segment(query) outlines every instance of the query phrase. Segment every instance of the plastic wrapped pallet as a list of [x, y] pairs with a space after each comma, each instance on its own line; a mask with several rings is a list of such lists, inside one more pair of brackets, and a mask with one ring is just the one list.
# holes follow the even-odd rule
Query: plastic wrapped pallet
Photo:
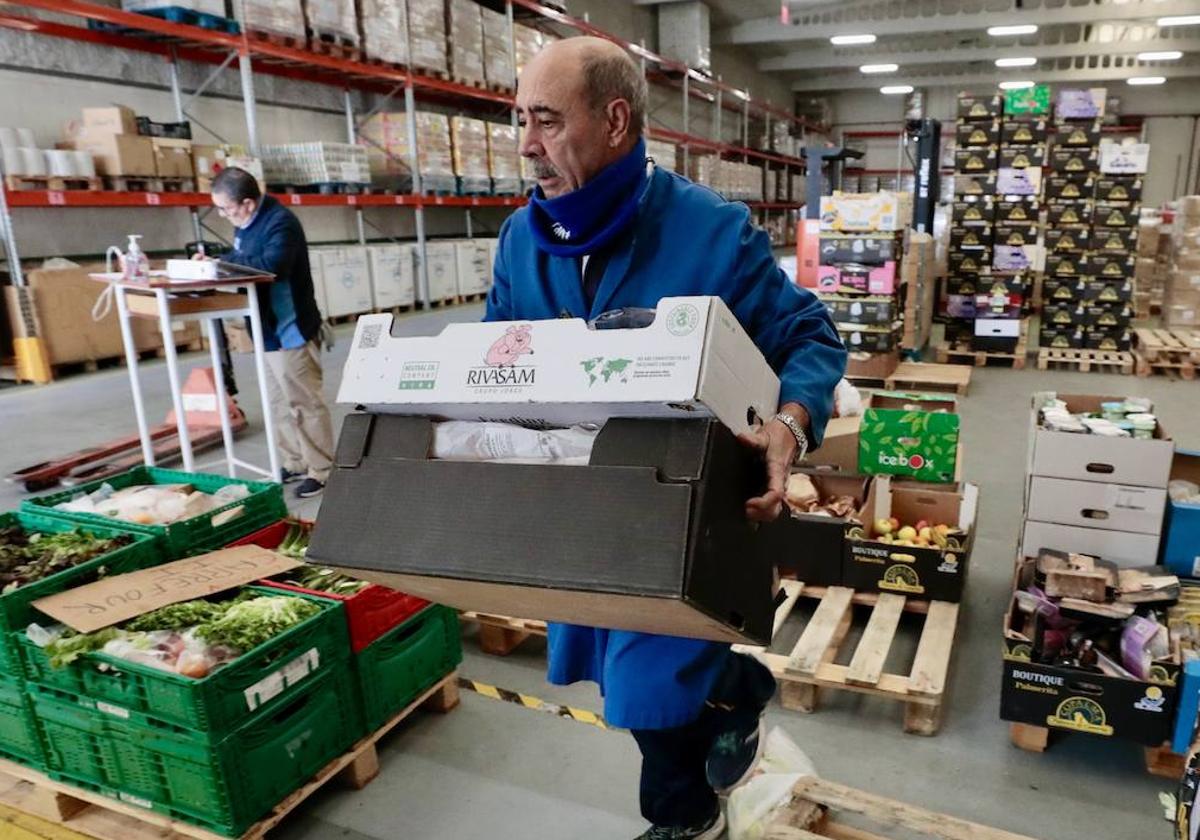
[[484, 67], [485, 78], [489, 85], [512, 88], [514, 79], [514, 68], [508, 33], [508, 26], [506, 18], [503, 14], [481, 7]]
[[438, 72], [444, 74], [448, 73], [444, 0], [407, 0], [411, 51], [411, 64], [414, 69]]
[[126, 11], [139, 12], [146, 10], [154, 10], [166, 7], [181, 8], [199, 13], [222, 17], [226, 17], [226, 5], [224, 0], [172, 0], [168, 2], [164, 0], [122, 0], [119, 7]]
[[646, 139], [646, 146], [647, 156], [653, 159], [658, 166], [671, 171], [679, 172], [678, 147], [672, 143], [658, 140]]
[[518, 150], [518, 129], [510, 124], [487, 122], [488, 142], [489, 170], [493, 183], [493, 191], [498, 195], [516, 195], [522, 192], [521, 160]]
[[408, 65], [408, 32], [406, 0], [358, 0], [359, 16], [362, 22], [362, 47], [367, 57], [400, 65]]
[[516, 69], [518, 77], [524, 67], [541, 49], [545, 44], [545, 36], [538, 30], [518, 24], [514, 26], [514, 47], [516, 63]]
[[306, 35], [304, 15], [300, 0], [234, 0], [234, 9], [239, 12], [239, 19], [244, 29], [248, 30], [293, 37], [303, 41]]
[[324, 36], [335, 38], [342, 42], [357, 45], [359, 40], [357, 19], [354, 0], [305, 0], [304, 8], [307, 27], [313, 33], [314, 39]]
[[451, 48], [450, 62], [451, 74], [455, 80], [467, 84], [484, 82], [484, 52], [481, 8], [472, 0], [448, 0], [447, 7], [449, 22], [448, 40]]
[[405, 112], [382, 112], [373, 115], [364, 122], [358, 132], [359, 143], [365, 147], [372, 182], [402, 191], [411, 190], [411, 172], [407, 121]]
[[456, 184], [454, 162], [451, 143], [450, 118], [443, 114], [430, 112], [417, 112], [416, 117], [416, 142], [419, 155], [419, 166], [424, 192], [454, 192]]
[[307, 185], [334, 183], [339, 184], [362, 184], [370, 182], [369, 167], [365, 147], [353, 144], [318, 141], [316, 142], [272, 145], [262, 146], [262, 159], [265, 178], [268, 184]]
[[456, 116], [450, 119], [453, 151], [454, 174], [458, 179], [459, 192], [463, 194], [490, 193], [489, 158], [488, 142], [489, 134], [487, 123], [478, 119]]

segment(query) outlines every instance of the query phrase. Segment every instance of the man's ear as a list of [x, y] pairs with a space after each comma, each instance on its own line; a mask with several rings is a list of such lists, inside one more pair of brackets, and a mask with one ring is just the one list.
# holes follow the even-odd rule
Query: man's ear
[[631, 111], [628, 101], [621, 97], [610, 102], [605, 108], [606, 124], [606, 131], [610, 147], [620, 146], [629, 135]]

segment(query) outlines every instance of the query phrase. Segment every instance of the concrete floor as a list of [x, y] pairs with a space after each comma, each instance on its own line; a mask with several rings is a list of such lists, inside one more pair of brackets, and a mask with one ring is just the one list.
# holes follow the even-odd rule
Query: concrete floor
[[[1021, 752], [1009, 744], [1006, 725], [998, 719], [1001, 618], [1006, 602], [1021, 512], [1029, 395], [1035, 390], [1149, 396], [1180, 446], [1200, 448], [1200, 426], [1195, 421], [1200, 383], [1033, 370], [977, 369], [962, 408], [967, 478], [981, 485], [980, 524], [950, 680], [948, 707], [942, 732], [932, 739], [903, 734], [900, 704], [851, 694], [828, 694], [817, 714], [803, 715], [772, 706], [768, 722], [781, 727], [809, 754], [822, 776], [877, 793], [1045, 840], [1137, 840], [1170, 836], [1156, 794], [1173, 786], [1144, 772], [1140, 747], [1081, 736], [1060, 737], [1043, 756]], [[627, 736], [465, 693], [460, 707], [446, 717], [420, 714], [382, 743], [383, 774], [361, 793], [330, 788], [310, 799], [276, 835], [282, 840], [431, 838], [552, 840], [632, 837], [644, 828], [637, 808], [638, 753]], [[38, 388], [8, 389], [0, 394], [0, 424], [8, 441], [0, 453], [0, 470], [4, 473], [63, 451], [105, 440], [133, 428], [132, 408], [124, 369], [114, 369]], [[482, 656], [468, 631], [462, 673], [480, 681], [578, 707], [602, 708], [593, 686], [553, 687], [544, 682], [544, 643], [534, 639], [505, 660]], [[429, 334], [448, 321], [478, 319], [481, 307], [473, 306], [404, 317], [397, 331]], [[157, 362], [144, 368], [151, 417], [164, 415], [168, 406], [163, 365]], [[341, 329], [339, 346], [326, 357], [327, 392], [332, 400], [348, 346], [349, 327]], [[244, 406], [254, 429], [258, 428], [251, 367], [243, 356], [237, 361]], [[245, 456], [264, 461], [262, 433], [254, 430], [239, 441]], [[22, 495], [10, 485], [0, 485], [0, 510], [15, 508]], [[318, 501], [293, 504], [298, 514], [316, 516]], [[207, 364], [207, 357], [191, 356], [185, 365]], [[785, 643], [795, 638], [797, 627], [788, 627]]]

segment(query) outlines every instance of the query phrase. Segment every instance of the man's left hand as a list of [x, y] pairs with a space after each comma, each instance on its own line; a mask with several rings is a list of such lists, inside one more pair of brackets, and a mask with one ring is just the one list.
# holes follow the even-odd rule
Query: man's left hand
[[[777, 518], [782, 510], [786, 483], [797, 448], [796, 438], [788, 427], [779, 420], [773, 419], [739, 436], [739, 440], [765, 454], [768, 488], [764, 495], [750, 499], [746, 504], [746, 514], [749, 519], [762, 522], [770, 522]], [[806, 430], [809, 425], [809, 418], [806, 410], [798, 404], [790, 403], [780, 408], [797, 419]]]

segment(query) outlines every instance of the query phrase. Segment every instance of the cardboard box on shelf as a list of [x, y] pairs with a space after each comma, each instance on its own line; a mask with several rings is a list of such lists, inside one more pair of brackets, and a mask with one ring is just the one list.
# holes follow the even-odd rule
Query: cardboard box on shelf
[[1083, 303], [1074, 299], [1064, 300], [1049, 299], [1044, 302], [1042, 313], [1042, 326], [1044, 334], [1046, 326], [1051, 326], [1055, 328], [1074, 328], [1087, 326], [1087, 310]]
[[1132, 346], [1132, 336], [1128, 328], [1123, 326], [1115, 328], [1099, 327], [1093, 327], [1085, 329], [1084, 347], [1088, 349], [1112, 352], [1128, 352]]
[[1089, 261], [1090, 269], [1090, 275], [1098, 279], [1111, 280], [1133, 278], [1136, 273], [1136, 266], [1137, 258], [1129, 254], [1096, 251], [1092, 254]]
[[447, 56], [447, 34], [445, 22], [446, 9], [445, 0], [407, 0], [408, 25], [410, 34], [411, 58], [413, 69], [449, 73], [449, 64]]
[[1047, 153], [1046, 144], [1034, 144], [1025, 146], [1007, 146], [1000, 149], [999, 156], [999, 167], [1021, 168], [1041, 167], [1046, 164]]
[[[852, 516], [838, 517], [785, 510], [784, 514], [774, 521], [760, 527], [760, 547], [783, 572], [789, 572], [809, 586], [841, 585], [847, 532], [855, 525]], [[855, 500], [855, 514], [865, 502], [872, 478], [865, 476], [831, 472], [808, 468], [792, 471], [808, 476], [822, 500], [839, 497], [849, 497]]]
[[471, 0], [446, 0], [446, 10], [448, 22], [447, 41], [450, 47], [450, 72], [456, 80], [466, 82], [485, 81], [483, 31], [482, 24], [481, 7]]
[[1089, 303], [1083, 308], [1084, 318], [1082, 324], [1090, 329], [1107, 329], [1128, 328], [1134, 314], [1129, 302], [1117, 301], [1115, 302], [1101, 302]]
[[1045, 115], [1050, 113], [1050, 89], [1048, 85], [1039, 84], [1031, 87], [1005, 91], [1004, 98], [1004, 114], [1009, 115]]
[[151, 138], [155, 159], [157, 173], [159, 177], [194, 178], [194, 163], [192, 155], [192, 141], [162, 138]]
[[1125, 228], [1136, 229], [1138, 222], [1138, 205], [1111, 204], [1098, 202], [1095, 206], [1093, 221], [1093, 225], [1098, 228]]
[[326, 316], [332, 318], [369, 312], [374, 308], [369, 263], [366, 248], [359, 246], [339, 247], [316, 249], [321, 259], [326, 305]]
[[1040, 205], [1036, 198], [1018, 198], [1006, 199], [996, 201], [996, 211], [995, 220], [997, 224], [1010, 223], [1035, 222], [1039, 219], [1040, 211]]
[[1090, 277], [1082, 279], [1078, 287], [1081, 298], [1084, 302], [1094, 303], [1127, 303], [1133, 300], [1134, 284], [1131, 279], [1111, 279]]
[[1150, 151], [1150, 145], [1146, 143], [1127, 144], [1112, 142], [1105, 142], [1100, 145], [1100, 171], [1104, 174], [1118, 174], [1122, 175], [1137, 174], [1145, 174], [1148, 170]]
[[1094, 202], [1090, 199], [1083, 200], [1061, 200], [1047, 205], [1047, 233], [1051, 228], [1062, 227], [1085, 227], [1091, 225], [1094, 209]]
[[1083, 349], [1084, 335], [1081, 327], [1073, 326], [1049, 326], [1043, 322], [1039, 335], [1039, 346], [1045, 348], [1068, 349]]
[[409, 244], [388, 244], [384, 245], [368, 245], [367, 250], [373, 294], [373, 309], [390, 309], [394, 307], [411, 306], [415, 303], [415, 257], [414, 246]]
[[1099, 172], [1099, 153], [1095, 147], [1056, 147], [1048, 155], [1048, 166], [1053, 172], [1063, 174], [1093, 174]]
[[1047, 227], [1045, 234], [1045, 248], [1049, 254], [1080, 254], [1089, 249], [1090, 237], [1087, 228]]
[[1101, 144], [1101, 121], [1097, 119], [1090, 122], [1063, 122], [1055, 124], [1053, 132], [1053, 141], [1056, 146], [1073, 147], [1094, 147]]
[[1014, 246], [1037, 245], [1041, 226], [1037, 223], [1022, 223], [1010, 222], [997, 225], [995, 229], [995, 244]]
[[300, 0], [241, 0], [232, 5], [237, 14], [244, 30], [295, 37], [303, 44], [306, 37], [304, 12]]
[[455, 176], [479, 179], [487, 179], [489, 175], [488, 124], [481, 120], [462, 116], [453, 116], [450, 120]]
[[1046, 142], [1048, 135], [1048, 122], [1046, 118], [1016, 118], [1006, 115], [1001, 127], [1001, 143], [1007, 146], [1026, 145]]
[[957, 146], [961, 148], [994, 146], [1000, 142], [1000, 122], [998, 118], [990, 121], [970, 122], [961, 122], [956, 125], [955, 137]]
[[979, 174], [996, 170], [998, 166], [998, 154], [995, 148], [960, 148], [955, 150], [955, 172], [961, 174]]
[[953, 250], [979, 250], [993, 245], [994, 233], [992, 226], [966, 226], [962, 227], [950, 227], [949, 247]]
[[1156, 276], [1158, 269], [1157, 259], [1138, 256], [1136, 260], [1135, 269], [1135, 277], [1137, 285], [1140, 289], [1144, 284], [1149, 284]]
[[1045, 257], [1042, 247], [1036, 244], [1019, 246], [1015, 246], [1004, 244], [997, 244], [993, 250], [994, 255], [992, 262], [993, 268], [999, 271], [1041, 271], [1045, 262]]
[[977, 274], [990, 270], [992, 266], [993, 252], [991, 247], [987, 247], [980, 251], [965, 252], [961, 251], [951, 251], [948, 255], [948, 264], [950, 272], [956, 275]]
[[[942, 486], [897, 482], [886, 476], [876, 476], [857, 518], [863, 523], [864, 537], [857, 537], [854, 530], [847, 533], [843, 571], [844, 584], [860, 591], [894, 592], [925, 599], [955, 602], [961, 600], [973, 546], [979, 488], [970, 483]], [[923, 519], [932, 526], [946, 525], [961, 531], [954, 546], [908, 546], [881, 542], [870, 537], [874, 522], [894, 516], [903, 525], [914, 526]]]
[[1045, 179], [1045, 198], [1053, 200], [1081, 200], [1092, 199], [1096, 191], [1096, 179], [1094, 175], [1074, 173], [1055, 173]]
[[902, 231], [912, 220], [912, 195], [906, 193], [882, 192], [859, 194], [836, 192], [830, 196], [821, 196], [821, 231], [842, 232], [887, 232]]
[[119, 134], [96, 136], [88, 134], [76, 140], [73, 147], [90, 153], [93, 157], [98, 175], [111, 177], [119, 176], [154, 177], [157, 173], [156, 159], [152, 139], [131, 134]]
[[[745, 517], [745, 501], [760, 492], [764, 484], [762, 464], [721, 422], [700, 417], [670, 420], [612, 416], [604, 409], [594, 417], [602, 424], [586, 465], [521, 464], [429, 459], [434, 425], [430, 418], [360, 413], [347, 416], [307, 557], [455, 608], [726, 642], [770, 643], [774, 611], [773, 560], [758, 549], [757, 529]], [[472, 488], [471, 517], [492, 524], [486, 529], [463, 527], [459, 517], [447, 516], [446, 502], [465, 488]], [[582, 322], [540, 322], [533, 327], [538, 353], [554, 352], [539, 329], [574, 325], [569, 357], [588, 331]], [[448, 374], [447, 360], [427, 352], [420, 356], [427, 373]], [[513, 324], [453, 324], [446, 330], [487, 328], [495, 335]], [[648, 330], [590, 331], [608, 345], [617, 333], [644, 333]], [[666, 380], [641, 380], [669, 401]], [[541, 413], [538, 403], [523, 403], [521, 414]], [[572, 363], [571, 382], [587, 371]], [[473, 404], [461, 408], [477, 420]], [[447, 405], [441, 415], [461, 413]]]
[[1097, 201], [1112, 202], [1137, 202], [1141, 200], [1143, 187], [1142, 179], [1135, 175], [1103, 175], [1095, 180], [1095, 197]]
[[509, 44], [508, 27], [504, 13], [481, 6], [483, 43], [484, 69], [486, 81], [490, 84], [512, 87], [515, 79], [515, 70]]
[[[989, 352], [1014, 353], [1021, 345], [1021, 338], [1024, 326], [1019, 317], [1003, 317], [1001, 318], [979, 318], [975, 319], [971, 345], [971, 349]], [[1015, 313], [1004, 313], [1019, 316], [1019, 311]]]
[[369, 58], [404, 66], [409, 65], [407, 6], [406, 0], [358, 0], [359, 18], [363, 35], [362, 44], [364, 52]]
[[1158, 487], [1143, 487], [1032, 476], [1029, 480], [1026, 507], [1039, 521], [1088, 528], [1095, 528], [1157, 535], [1161, 532], [1167, 497], [1166, 489]]
[[516, 417], [562, 426], [620, 416], [672, 418], [714, 415], [737, 433], [748, 428], [748, 410], [761, 418], [775, 415], [779, 381], [727, 308], [715, 297], [679, 297], [660, 300], [654, 322], [644, 329], [589, 330], [580, 319], [556, 319], [536, 322], [450, 324], [436, 336], [398, 338], [390, 336], [391, 315], [360, 317], [338, 398], [339, 402], [365, 405], [372, 411], [443, 416], [452, 419], [512, 421]]
[[318, 39], [322, 36], [335, 36], [340, 42], [359, 45], [359, 31], [355, 0], [320, 0], [316, 2], [307, 2], [303, 3], [307, 28]]
[[961, 120], [975, 121], [980, 120], [989, 120], [1000, 117], [1003, 112], [1003, 98], [999, 95], [977, 95], [965, 93], [960, 93], [957, 99], [957, 117]]
[[[519, 183], [521, 176], [521, 158], [518, 151], [518, 130], [510, 124], [486, 122], [488, 137], [488, 170], [493, 180]], [[501, 185], [497, 183], [496, 188], [499, 193]], [[518, 185], [516, 192], [521, 192]]]
[[1045, 272], [1047, 276], [1064, 277], [1082, 277], [1091, 275], [1091, 268], [1088, 254], [1083, 254], [1059, 253], [1047, 256], [1045, 263]]
[[1093, 232], [1090, 242], [1091, 249], [1102, 254], [1129, 254], [1137, 249], [1141, 234], [1136, 226], [1131, 228], [1098, 228]]
[[992, 197], [987, 197], [956, 201], [951, 204], [951, 222], [953, 226], [968, 226], [991, 225], [996, 219], [996, 203]]
[[86, 107], [82, 109], [82, 131], [94, 136], [122, 134], [137, 135], [136, 115], [133, 109], [119, 105], [98, 107]]
[[957, 404], [954, 396], [897, 392], [876, 392], [872, 398], [872, 404], [864, 413], [860, 441], [859, 466], [863, 473], [910, 476], [923, 481], [953, 481], [956, 473], [960, 418], [957, 414]]
[[[1162, 544], [1162, 564], [1177, 575], [1200, 579], [1200, 500], [1168, 498], [1166, 505], [1166, 514]], [[1169, 477], [1173, 481], [1188, 481], [1200, 485], [1200, 451], [1180, 449], [1175, 452]]]

